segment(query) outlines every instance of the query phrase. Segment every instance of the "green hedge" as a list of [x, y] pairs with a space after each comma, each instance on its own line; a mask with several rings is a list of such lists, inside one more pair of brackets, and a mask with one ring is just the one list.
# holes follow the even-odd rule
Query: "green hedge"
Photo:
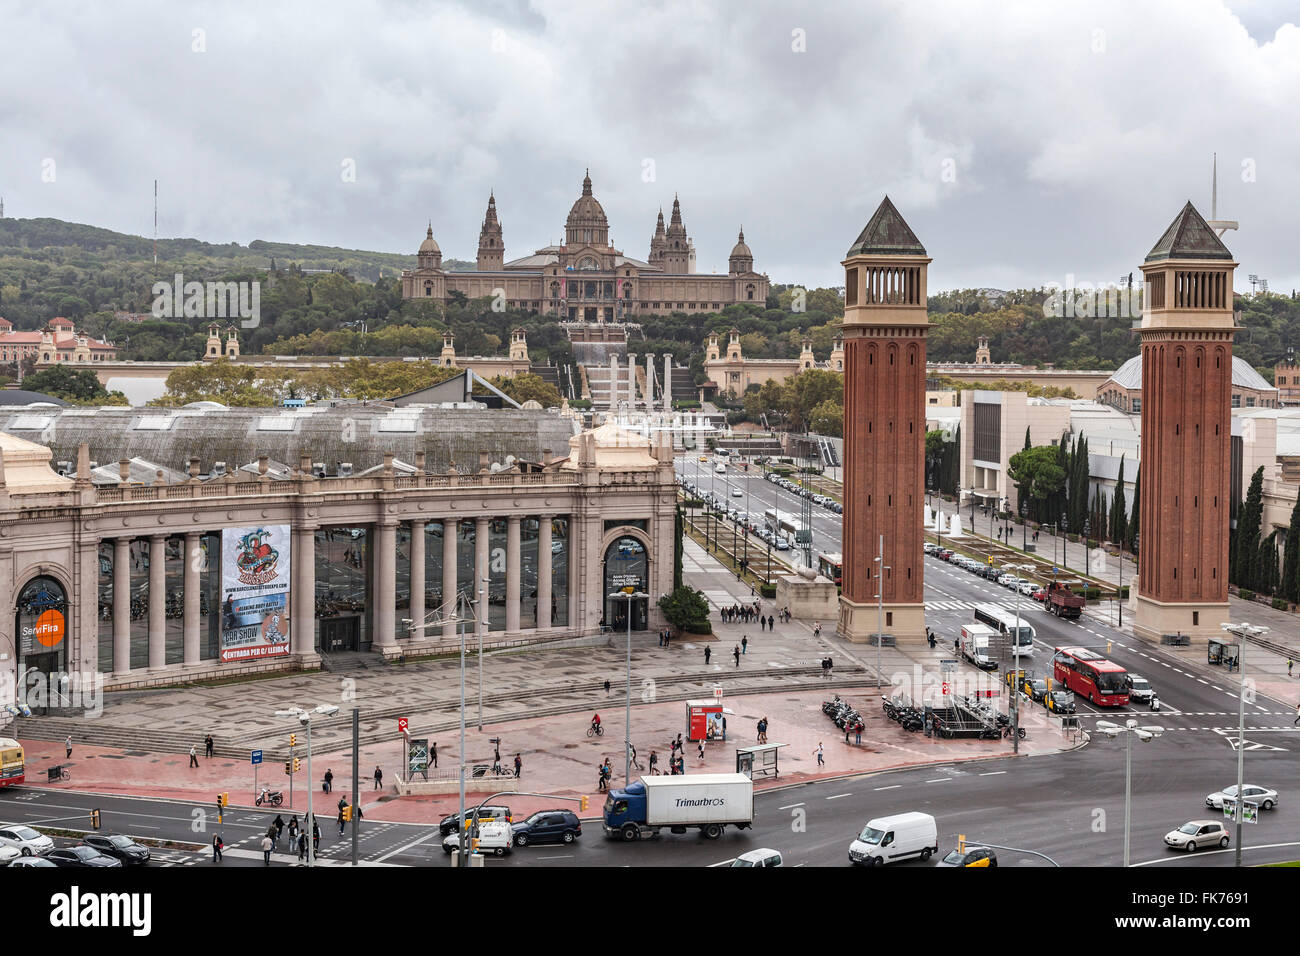
[[1084, 588], [1081, 595], [1087, 600], [1099, 600], [1101, 593], [1101, 588], [1089, 586]]
[[763, 598], [774, 599], [776, 596], [776, 585], [760, 585], [760, 593]]
[[1088, 539], [1087, 543], [1087, 547], [1091, 549], [1095, 549], [1099, 546], [1099, 542], [1094, 539]]
[[697, 509], [705, 507], [702, 499], [694, 498], [683, 499], [682, 506], [683, 508], [692, 509]]
[[[690, 400], [674, 400], [672, 404], [673, 410], [694, 410], [702, 407], [700, 401]], [[574, 404], [571, 402], [571, 406]]]
[[569, 401], [569, 407], [574, 409], [585, 410], [591, 409], [593, 404], [591, 400], [585, 399], [574, 399]]
[[1255, 592], [1248, 589], [1239, 589], [1238, 596], [1243, 600], [1252, 601], [1255, 597]]
[[1276, 598], [1272, 602], [1272, 608], [1283, 611], [1290, 611], [1289, 603], [1285, 600]]
[[683, 630], [687, 633], [698, 634], [712, 634], [711, 623], [707, 621], [696, 623], [687, 625]]
[[1067, 540], [1073, 543], [1077, 543], [1079, 539], [1078, 535], [1074, 533], [1067, 533]]

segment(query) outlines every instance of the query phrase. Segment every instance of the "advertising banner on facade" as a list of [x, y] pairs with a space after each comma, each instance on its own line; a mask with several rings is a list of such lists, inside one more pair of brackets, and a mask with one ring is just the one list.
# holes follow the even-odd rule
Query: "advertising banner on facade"
[[221, 661], [226, 662], [259, 660], [289, 654], [288, 598], [290, 589], [290, 532], [288, 524], [227, 529], [222, 533], [222, 564]]
[[408, 740], [408, 765], [407, 780], [412, 780], [417, 773], [422, 775], [427, 781], [429, 766], [429, 738], [414, 738]]

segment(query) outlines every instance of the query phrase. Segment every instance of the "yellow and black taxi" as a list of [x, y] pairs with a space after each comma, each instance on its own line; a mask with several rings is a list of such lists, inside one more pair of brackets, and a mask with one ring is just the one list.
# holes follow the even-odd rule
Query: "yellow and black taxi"
[[969, 847], [964, 851], [955, 849], [943, 858], [937, 865], [943, 867], [994, 867], [998, 865], [996, 855], [992, 849], [985, 847]]
[[1042, 702], [1049, 711], [1060, 714], [1075, 714], [1075, 708], [1074, 693], [1068, 690], [1058, 688], [1046, 692]]

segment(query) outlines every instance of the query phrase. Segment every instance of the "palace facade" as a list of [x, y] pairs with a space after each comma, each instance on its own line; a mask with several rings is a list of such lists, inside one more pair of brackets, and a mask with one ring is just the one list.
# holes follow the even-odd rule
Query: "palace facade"
[[679, 202], [675, 197], [668, 226], [660, 209], [647, 260], [628, 257], [610, 244], [608, 219], [593, 192], [589, 174], [566, 220], [564, 243], [536, 250], [531, 256], [505, 261], [502, 223], [498, 218], [494, 195], [490, 196], [481, 229], [475, 271], [451, 271], [442, 269], [442, 253], [430, 226], [417, 254], [417, 268], [402, 273], [402, 298], [445, 302], [454, 291], [471, 298], [503, 296], [508, 307], [529, 309], [567, 321], [586, 322], [636, 321], [637, 316], [686, 312], [716, 312], [729, 305], [744, 302], [765, 303], [770, 286], [768, 277], [753, 270], [753, 255], [744, 238], [743, 227], [730, 254], [727, 275], [695, 273], [695, 248], [684, 226]]

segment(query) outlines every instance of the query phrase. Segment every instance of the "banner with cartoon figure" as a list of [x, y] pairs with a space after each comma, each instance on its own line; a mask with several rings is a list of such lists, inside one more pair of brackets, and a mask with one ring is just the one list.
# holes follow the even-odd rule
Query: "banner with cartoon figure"
[[227, 529], [223, 532], [222, 549], [221, 661], [226, 662], [257, 660], [290, 654], [288, 600], [290, 586], [290, 529], [287, 524]]

